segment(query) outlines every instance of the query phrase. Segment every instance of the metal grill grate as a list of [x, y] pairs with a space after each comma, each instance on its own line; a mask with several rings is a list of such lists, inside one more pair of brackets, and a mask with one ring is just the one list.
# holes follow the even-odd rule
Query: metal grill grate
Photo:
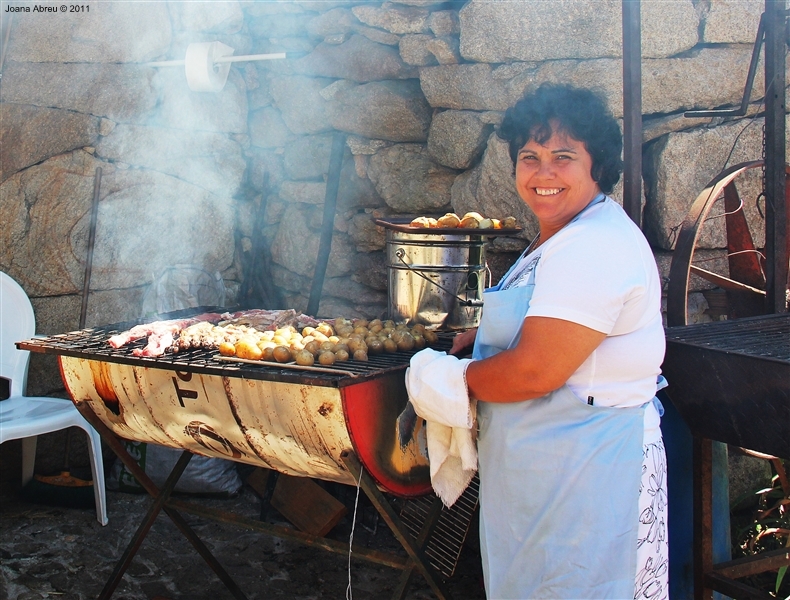
[[763, 316], [671, 328], [666, 329], [667, 342], [686, 344], [714, 350], [745, 355], [750, 357], [790, 362], [790, 313]]
[[[336, 369], [338, 373], [310, 371], [280, 367], [272, 363], [253, 364], [218, 360], [216, 350], [195, 349], [156, 357], [133, 356], [133, 350], [145, 347], [146, 339], [140, 339], [117, 349], [110, 346], [107, 341], [110, 337], [134, 327], [138, 321], [108, 325], [28, 340], [16, 344], [21, 349], [41, 353], [69, 356], [138, 366], [261, 380], [268, 380], [334, 387], [341, 387], [379, 376], [385, 373], [405, 369], [416, 351], [387, 354], [370, 355], [367, 362], [350, 360], [328, 367], [329, 372]], [[451, 346], [454, 333], [438, 332], [439, 340], [433, 347], [438, 350], [447, 350]], [[185, 311], [169, 314], [167, 318], [177, 318], [183, 316]], [[189, 313], [198, 314], [204, 310], [190, 309]]]
[[[449, 508], [443, 506], [437, 523], [424, 548], [424, 552], [432, 567], [449, 579], [454, 573], [478, 503], [479, 479], [476, 474], [469, 485], [453, 506]], [[434, 493], [405, 502], [400, 517], [414, 538], [418, 537], [436, 499]]]

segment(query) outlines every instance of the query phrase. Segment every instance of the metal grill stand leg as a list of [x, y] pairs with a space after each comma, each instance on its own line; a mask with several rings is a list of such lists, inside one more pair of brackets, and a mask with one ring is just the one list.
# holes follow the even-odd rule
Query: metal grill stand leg
[[99, 597], [102, 600], [110, 598], [138, 550], [156, 518], [162, 509], [183, 472], [191, 459], [192, 455], [185, 451], [180, 457], [170, 474], [163, 488], [154, 500], [118, 562]]
[[452, 597], [438, 574], [430, 565], [420, 546], [412, 537], [401, 521], [399, 517], [368, 474], [362, 471], [361, 465], [356, 455], [351, 451], [344, 451], [341, 455], [341, 459], [356, 480], [360, 481], [360, 486], [387, 524], [412, 561], [406, 568], [407, 570], [416, 569], [422, 574], [439, 600], [451, 600]]
[[139, 548], [153, 521], [161, 510], [165, 512], [237, 600], [248, 600], [229, 575], [198, 537], [178, 511], [170, 506], [165, 506], [172, 491], [191, 458], [191, 453], [185, 450], [169, 476], [161, 492], [150, 478], [129, 453], [116, 435], [104, 424], [85, 402], [74, 403], [82, 415], [94, 428], [147, 492], [155, 501], [113, 572], [99, 598], [103, 600], [110, 598], [121, 579], [133, 556]]
[[[441, 499], [437, 495], [432, 503], [428, 515], [418, 536], [416, 542], [417, 547], [424, 550], [430, 537], [439, 521], [442, 505]], [[409, 566], [404, 570], [397, 586], [392, 596], [392, 600], [403, 600], [413, 579], [416, 569], [415, 561], [410, 561]]]

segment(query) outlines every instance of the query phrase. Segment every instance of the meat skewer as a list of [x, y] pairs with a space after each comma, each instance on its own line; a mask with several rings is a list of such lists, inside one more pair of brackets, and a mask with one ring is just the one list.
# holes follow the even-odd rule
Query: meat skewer
[[163, 335], [169, 332], [173, 335], [192, 324], [204, 321], [220, 321], [221, 315], [214, 313], [205, 313], [194, 317], [183, 319], [160, 321], [138, 325], [126, 331], [109, 338], [108, 343], [114, 348], [119, 348], [129, 343], [145, 337], [152, 336]]

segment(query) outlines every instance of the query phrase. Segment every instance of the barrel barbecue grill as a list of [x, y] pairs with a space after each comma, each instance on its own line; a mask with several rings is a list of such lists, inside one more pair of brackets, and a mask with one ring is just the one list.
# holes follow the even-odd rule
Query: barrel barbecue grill
[[[371, 355], [368, 362], [349, 361], [326, 367], [302, 367], [258, 361], [226, 360], [213, 350], [197, 349], [156, 357], [134, 356], [133, 350], [145, 346], [145, 338], [116, 349], [107, 344], [109, 337], [130, 328], [137, 323], [121, 323], [18, 342], [21, 350], [57, 355], [64, 384], [79, 411], [90, 422], [156, 501], [108, 581], [100, 597], [109, 599], [159, 510], [165, 510], [237, 598], [246, 598], [179, 515], [178, 510], [255, 529], [343, 554], [348, 553], [348, 544], [211, 510], [168, 497], [193, 453], [227, 459], [282, 472], [362, 487], [407, 553], [409, 558], [356, 547], [353, 556], [423, 575], [439, 598], [450, 597], [439, 574], [451, 577], [478, 501], [474, 484], [451, 509], [443, 508], [431, 488], [424, 429], [419, 422], [409, 443], [402, 448], [397, 437], [397, 418], [407, 403], [404, 373], [413, 352]], [[185, 451], [162, 489], [158, 490], [125, 449], [120, 438], [180, 448]], [[382, 492], [406, 499], [400, 517]], [[199, 308], [168, 314], [165, 318], [182, 318], [207, 310]], [[452, 335], [440, 332], [436, 348], [449, 349]], [[405, 574], [395, 597], [404, 596], [410, 580]]]

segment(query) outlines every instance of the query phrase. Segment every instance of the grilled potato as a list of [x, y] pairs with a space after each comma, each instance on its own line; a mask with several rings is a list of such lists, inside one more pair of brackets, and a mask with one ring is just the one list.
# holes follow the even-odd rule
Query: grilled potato
[[464, 228], [479, 228], [479, 223], [484, 219], [479, 213], [475, 212], [468, 212], [460, 219], [459, 227]]
[[273, 349], [273, 356], [276, 361], [282, 363], [288, 362], [292, 360], [291, 352], [289, 348], [285, 346], [278, 346]]
[[240, 358], [252, 360], [260, 360], [263, 355], [263, 351], [258, 346], [255, 340], [242, 338], [235, 346], [235, 352], [237, 357]]
[[310, 351], [306, 350], [301, 350], [296, 354], [295, 359], [296, 363], [301, 366], [310, 366], [314, 364], [314, 356]]
[[457, 228], [460, 223], [460, 218], [454, 213], [448, 213], [441, 217], [437, 221], [437, 227], [442, 228]]
[[330, 351], [323, 351], [318, 355], [318, 360], [321, 365], [331, 365], [335, 363], [336, 358], [334, 353]]
[[429, 217], [422, 216], [418, 217], [411, 221], [410, 226], [418, 228], [428, 228], [437, 227], [437, 220]]
[[219, 351], [220, 355], [225, 356], [235, 356], [236, 352], [235, 346], [229, 342], [222, 342], [219, 346]]

